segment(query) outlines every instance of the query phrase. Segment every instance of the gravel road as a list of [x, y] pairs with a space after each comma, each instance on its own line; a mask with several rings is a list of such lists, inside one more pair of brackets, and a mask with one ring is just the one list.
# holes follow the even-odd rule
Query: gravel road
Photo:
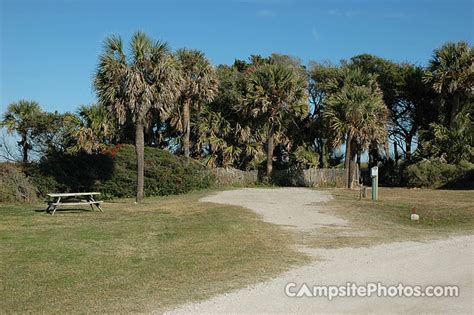
[[[303, 249], [315, 258], [307, 265], [293, 269], [271, 280], [233, 292], [224, 294], [203, 302], [184, 305], [167, 313], [171, 314], [194, 313], [295, 313], [301, 314], [336, 313], [366, 314], [371, 313], [395, 313], [414, 314], [425, 313], [474, 314], [474, 236], [462, 236], [444, 240], [425, 242], [405, 242], [386, 244], [368, 248], [314, 249]], [[263, 220], [297, 230], [306, 231], [325, 225], [346, 225], [344, 220], [318, 212], [331, 197], [328, 192], [299, 188], [259, 189], [227, 190], [204, 198], [200, 201], [238, 205], [248, 208], [261, 215]], [[459, 287], [459, 297], [430, 297], [336, 297], [330, 301], [324, 297], [288, 297], [285, 293], [285, 288], [289, 282], [296, 284], [288, 289], [294, 294], [304, 283], [309, 287], [326, 285], [347, 286], [347, 283], [361, 285], [379, 282], [384, 286], [408, 285], [425, 287], [432, 285], [451, 285]]]

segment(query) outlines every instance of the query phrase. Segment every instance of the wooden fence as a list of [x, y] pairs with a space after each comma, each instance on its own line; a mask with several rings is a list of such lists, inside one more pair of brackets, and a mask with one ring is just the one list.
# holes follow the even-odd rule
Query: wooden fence
[[[273, 170], [272, 182], [277, 185], [284, 186], [311, 187], [345, 187], [346, 179], [345, 169], [316, 169], [318, 168], [302, 170], [295, 168], [289, 168], [291, 169], [279, 170]], [[257, 184], [259, 181], [259, 176], [258, 171], [243, 171], [231, 168], [217, 168], [212, 170], [218, 186], [249, 186]]]
[[212, 172], [216, 180], [216, 184], [219, 186], [249, 186], [254, 185], [258, 183], [258, 171], [244, 171], [232, 168], [213, 168]]
[[274, 170], [272, 178], [273, 182], [278, 185], [285, 186], [312, 187], [345, 187], [346, 179], [345, 169], [318, 169], [316, 168], [303, 170], [294, 168], [284, 170]]

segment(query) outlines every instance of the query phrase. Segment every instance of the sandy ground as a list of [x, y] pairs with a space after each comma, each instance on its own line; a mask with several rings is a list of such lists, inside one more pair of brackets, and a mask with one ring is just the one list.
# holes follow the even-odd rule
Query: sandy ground
[[[302, 249], [315, 258], [306, 266], [293, 269], [269, 281], [257, 284], [228, 294], [224, 294], [203, 302], [185, 305], [167, 313], [302, 313], [306, 314], [325, 313], [349, 313], [353, 314], [382, 313], [394, 313], [417, 314], [421, 313], [466, 314], [474, 314], [474, 236], [464, 236], [441, 241], [392, 243], [369, 248], [317, 249]], [[346, 221], [318, 212], [331, 197], [329, 193], [301, 188], [279, 188], [277, 189], [245, 189], [226, 191], [202, 199], [202, 201], [244, 206], [261, 215], [264, 220], [293, 229], [306, 231], [325, 225], [345, 225]], [[294, 293], [305, 283], [310, 289], [314, 286], [330, 285], [345, 286], [348, 282], [360, 285], [378, 282], [385, 286], [409, 285], [426, 287], [432, 285], [451, 285], [459, 287], [459, 297], [424, 297], [420, 298], [408, 297], [337, 297], [330, 301], [325, 297], [288, 297], [284, 292], [288, 283], [295, 283], [295, 287], [291, 287], [290, 291]]]
[[328, 191], [318, 191], [301, 188], [277, 188], [273, 189], [253, 188], [246, 188], [244, 189], [225, 191], [203, 198], [199, 201], [233, 205], [240, 206], [250, 209], [262, 216], [263, 220], [268, 222], [303, 231], [307, 231], [325, 225], [344, 225], [348, 222], [333, 216], [321, 213], [318, 210], [324, 207], [324, 202], [331, 200], [332, 197]]

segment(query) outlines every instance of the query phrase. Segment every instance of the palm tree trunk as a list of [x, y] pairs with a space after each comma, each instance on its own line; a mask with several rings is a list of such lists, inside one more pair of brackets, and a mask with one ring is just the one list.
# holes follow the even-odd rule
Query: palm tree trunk
[[28, 161], [28, 146], [27, 137], [26, 133], [24, 134], [22, 134], [22, 147], [23, 163], [25, 163], [25, 165]]
[[372, 142], [369, 146], [369, 162], [368, 167], [370, 168], [376, 165], [380, 157], [378, 147], [376, 143]]
[[184, 154], [187, 158], [188, 157], [190, 156], [190, 107], [189, 100], [185, 100], [183, 104], [183, 111], [184, 129], [183, 142]]
[[345, 160], [345, 168], [347, 185], [345, 186], [348, 188], [350, 188], [350, 163], [351, 149], [351, 145], [352, 137], [349, 132], [347, 135], [346, 141]]
[[449, 124], [449, 128], [453, 128], [459, 109], [460, 98], [458, 93], [456, 93], [453, 98], [452, 106], [451, 108]]
[[320, 158], [321, 168], [326, 168], [326, 146], [325, 141], [321, 139], [320, 144], [321, 142], [321, 156]]
[[398, 146], [396, 141], [394, 141], [393, 144], [394, 152], [394, 156], [395, 162], [398, 162], [399, 158], [398, 150]]
[[137, 189], [136, 202], [141, 203], [144, 198], [144, 125], [141, 123], [137, 123], [136, 126], [135, 145], [137, 161]]
[[[356, 156], [358, 155], [355, 150], [352, 150], [352, 156], [350, 164], [350, 175], [349, 188], [352, 189], [353, 187], [354, 179], [357, 183], [359, 181], [358, 170], [360, 169], [356, 166], [358, 165], [357, 163]], [[356, 146], [353, 144], [350, 146], [353, 148]]]
[[273, 161], [274, 141], [274, 129], [275, 128], [271, 127], [268, 134], [267, 145], [267, 156], [266, 173], [268, 180], [271, 180], [272, 171], [273, 165]]
[[390, 151], [389, 147], [390, 145], [388, 137], [385, 140], [384, 146], [385, 156], [387, 160], [390, 158]]
[[360, 149], [358, 149], [357, 154], [357, 162], [358, 168], [360, 171], [361, 165], [361, 160], [362, 150]]
[[407, 136], [405, 142], [405, 157], [407, 161], [410, 161], [411, 159], [411, 148], [412, 136], [410, 135], [411, 136]]

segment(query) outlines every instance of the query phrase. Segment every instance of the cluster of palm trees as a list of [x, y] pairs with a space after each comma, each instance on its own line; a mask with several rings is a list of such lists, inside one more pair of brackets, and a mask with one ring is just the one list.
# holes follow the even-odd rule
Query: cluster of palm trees
[[[85, 151], [89, 153], [99, 152], [106, 146], [113, 143], [134, 142], [137, 156], [137, 202], [143, 201], [144, 171], [144, 145], [163, 147], [178, 154], [197, 159], [210, 166], [233, 167], [244, 169], [264, 168], [270, 181], [274, 162], [278, 161], [279, 165], [297, 165], [301, 167], [330, 167], [338, 164], [342, 156], [337, 154], [338, 147], [345, 144], [344, 165], [347, 173], [348, 187], [352, 186], [352, 174], [363, 153], [368, 151], [370, 164], [376, 164], [384, 153], [388, 159], [388, 139], [392, 139], [395, 160], [401, 159], [400, 149], [406, 161], [411, 159], [412, 143], [415, 139], [427, 145], [419, 145], [419, 154], [446, 154], [446, 137], [450, 132], [464, 135], [459, 145], [462, 151], [470, 150], [467, 159], [472, 159], [472, 109], [474, 73], [473, 50], [467, 43], [449, 43], [438, 49], [426, 69], [406, 63], [399, 64], [371, 55], [359, 55], [338, 65], [314, 63], [305, 68], [297, 58], [278, 54], [266, 58], [253, 54], [248, 61], [236, 60], [233, 65], [213, 66], [201, 51], [189, 49], [180, 49], [173, 53], [165, 42], [155, 41], [142, 32], [137, 32], [132, 37], [127, 50], [119, 36], [111, 36], [106, 39], [94, 79], [93, 85], [98, 97], [98, 105], [81, 106], [76, 114], [43, 113], [37, 104], [21, 101], [10, 105], [2, 121], [10, 132], [16, 131], [21, 137], [19, 144], [23, 149], [23, 160], [28, 162], [28, 152], [34, 141], [40, 138], [49, 155], [61, 149], [70, 152]], [[48, 133], [45, 126], [55, 129]]]
[[[129, 57], [125, 54], [122, 41], [119, 37], [111, 37], [106, 40], [104, 50], [99, 59], [99, 64], [94, 83], [100, 105], [109, 110], [111, 117], [117, 121], [118, 125], [132, 124], [135, 131], [135, 143], [137, 158], [137, 202], [143, 201], [145, 128], [149, 128], [152, 122], [163, 122], [170, 118], [170, 127], [182, 134], [180, 138], [182, 150], [186, 157], [190, 157], [191, 115], [191, 108], [195, 111], [201, 111], [202, 107], [213, 101], [218, 92], [219, 85], [216, 71], [202, 53], [196, 50], [180, 49], [175, 54], [171, 54], [166, 44], [153, 40], [141, 32], [136, 32], [131, 39]], [[272, 170], [275, 134], [282, 130], [283, 122], [290, 117], [302, 117], [308, 112], [306, 79], [284, 63], [274, 63], [262, 61], [260, 66], [254, 68], [246, 77], [246, 84], [245, 106], [235, 107], [234, 111], [243, 111], [252, 120], [259, 122], [259, 132], [265, 131], [265, 142], [267, 150], [267, 176], [270, 177]], [[213, 151], [213, 140], [203, 146], [200, 140], [201, 153], [209, 153]], [[233, 154], [231, 147], [224, 146], [224, 152]], [[229, 133], [234, 128], [228, 128]]]

